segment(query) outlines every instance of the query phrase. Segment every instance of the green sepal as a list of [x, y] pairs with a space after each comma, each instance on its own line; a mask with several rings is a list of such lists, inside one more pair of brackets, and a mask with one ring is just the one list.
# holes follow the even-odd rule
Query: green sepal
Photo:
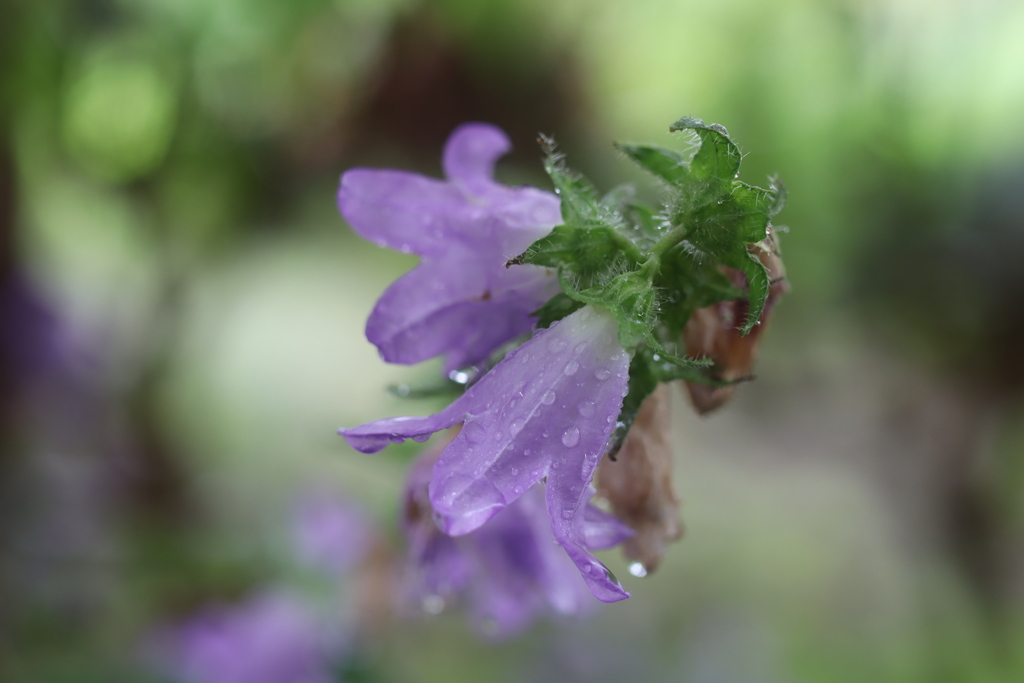
[[743, 250], [742, 252], [730, 254], [727, 259], [722, 259], [726, 264], [743, 271], [747, 278], [749, 303], [746, 321], [740, 331], [741, 336], [745, 336], [758, 324], [767, 301], [771, 284], [768, 271], [755, 254]]
[[531, 314], [538, 319], [537, 328], [548, 328], [554, 322], [566, 317], [584, 306], [583, 302], [573, 299], [564, 293], [559, 293]]
[[673, 151], [659, 147], [644, 145], [637, 145], [620, 143], [614, 145], [627, 156], [643, 168], [672, 185], [678, 184], [686, 179], [690, 173], [686, 159], [681, 155]]
[[555, 151], [554, 141], [542, 135], [541, 140], [546, 155], [545, 168], [561, 201], [561, 212], [564, 224], [575, 227], [592, 229], [603, 227], [614, 229], [618, 221], [616, 216], [605, 207], [598, 192], [591, 182], [582, 175], [572, 172], [564, 165], [564, 156]]
[[642, 259], [640, 251], [633, 242], [609, 225], [582, 226], [567, 224], [553, 228], [551, 233], [535, 242], [522, 254], [511, 260], [507, 265], [528, 264], [557, 268], [561, 277], [569, 277], [574, 290], [583, 290], [600, 283], [602, 276], [606, 276], [611, 265], [622, 269], [634, 266]]
[[715, 379], [710, 373], [711, 368], [710, 361], [681, 359], [651, 345], [644, 345], [637, 349], [631, 361], [629, 371], [628, 392], [623, 401], [623, 405], [615, 427], [610, 438], [607, 454], [613, 459], [620, 449], [625, 438], [634, 423], [643, 401], [657, 388], [658, 384], [680, 380], [716, 386], [728, 386], [745, 380], [726, 381]]
[[706, 124], [703, 120], [689, 117], [682, 117], [670, 127], [670, 131], [692, 130], [699, 138], [702, 143], [690, 161], [690, 173], [693, 178], [701, 180], [713, 178], [734, 179], [738, 173], [741, 157], [738, 147], [732, 142], [725, 127], [718, 124]]
[[625, 349], [633, 349], [649, 337], [656, 322], [657, 310], [656, 293], [649, 276], [639, 271], [629, 271], [615, 276], [608, 283], [583, 290], [568, 291], [571, 283], [562, 282], [563, 290], [571, 297], [582, 302], [606, 308], [613, 314], [617, 322], [619, 341]]

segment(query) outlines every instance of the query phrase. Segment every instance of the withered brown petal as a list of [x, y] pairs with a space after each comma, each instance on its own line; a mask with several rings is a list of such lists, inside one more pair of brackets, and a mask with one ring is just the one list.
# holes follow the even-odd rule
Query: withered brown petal
[[[767, 302], [761, 317], [761, 323], [745, 336], [740, 335], [739, 330], [745, 322], [749, 302], [745, 299], [721, 302], [693, 312], [683, 332], [683, 341], [688, 355], [711, 358], [714, 362], [714, 375], [720, 380], [733, 381], [749, 375], [756, 359], [759, 341], [774, 306], [782, 295], [788, 291], [783, 264], [778, 252], [774, 233], [770, 232], [768, 238], [757, 249], [758, 258], [767, 269], [771, 283]], [[686, 386], [695, 409], [702, 414], [718, 408], [730, 399], [735, 392], [735, 385], [717, 387], [688, 382]], [[745, 285], [745, 278], [738, 270], [723, 267], [724, 272], [740, 285]]]
[[614, 515], [635, 531], [636, 535], [624, 543], [626, 557], [640, 562], [648, 572], [654, 570], [662, 559], [668, 542], [677, 540], [682, 536], [683, 528], [679, 518], [679, 503], [672, 486], [673, 456], [671, 442], [671, 393], [669, 384], [662, 384], [645, 399], [616, 459], [604, 458], [598, 469], [596, 481], [599, 494], [609, 500]]

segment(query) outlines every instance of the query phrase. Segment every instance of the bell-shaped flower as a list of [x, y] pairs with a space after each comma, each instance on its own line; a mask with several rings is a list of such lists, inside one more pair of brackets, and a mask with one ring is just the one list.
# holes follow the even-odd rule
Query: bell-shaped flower
[[373, 525], [363, 510], [334, 493], [319, 490], [308, 492], [295, 502], [292, 534], [297, 558], [303, 565], [333, 575], [341, 575], [357, 567], [371, 551], [376, 540]]
[[430, 434], [463, 422], [461, 431], [444, 450], [434, 468], [429, 488], [430, 502], [442, 530], [451, 535], [463, 535], [478, 528], [546, 477], [546, 499], [554, 537], [576, 564], [594, 595], [605, 602], [624, 599], [629, 595], [590, 552], [585, 540], [584, 515], [594, 472], [605, 450], [627, 392], [630, 355], [618, 341], [616, 320], [609, 312], [587, 305], [546, 330], [537, 330], [531, 339], [514, 350], [443, 411], [428, 417], [402, 417], [382, 420], [340, 432], [352, 447], [367, 453], [379, 451], [392, 441], [400, 442], [407, 438], [427, 438]]
[[[573, 562], [556, 545], [545, 506], [544, 486], [540, 483], [532, 487], [482, 527], [463, 536], [453, 537], [442, 532], [434, 523], [428, 490], [432, 470], [440, 452], [434, 451], [420, 457], [412, 467], [405, 490], [403, 528], [409, 544], [409, 559], [406, 571], [405, 596], [431, 613], [439, 612], [449, 600], [464, 599], [479, 630], [492, 637], [508, 636], [524, 628], [537, 616], [552, 612], [559, 615], [577, 615], [587, 610], [592, 602], [591, 594]], [[609, 548], [632, 536], [632, 531], [613, 517], [586, 502], [582, 521], [584, 541], [590, 550]]]
[[171, 680], [183, 683], [329, 683], [336, 680], [332, 674], [335, 663], [347, 646], [326, 636], [331, 630], [308, 603], [286, 593], [273, 592], [253, 596], [243, 603], [231, 606], [209, 606], [178, 626], [159, 635], [157, 641], [151, 644], [153, 668], [159, 670]]
[[504, 267], [505, 263], [562, 222], [558, 196], [532, 187], [508, 187], [493, 181], [493, 166], [512, 146], [503, 131], [488, 124], [472, 123], [458, 127], [447, 141], [442, 160], [447, 182], [404, 171], [358, 168], [343, 173], [338, 196], [339, 210], [357, 233], [378, 245], [421, 256], [421, 264], [391, 285], [379, 300], [367, 322], [366, 335], [387, 362], [413, 364], [446, 353], [446, 371], [483, 361], [503, 343], [531, 330], [536, 321], [530, 314], [560, 291], [553, 271], [535, 266]]

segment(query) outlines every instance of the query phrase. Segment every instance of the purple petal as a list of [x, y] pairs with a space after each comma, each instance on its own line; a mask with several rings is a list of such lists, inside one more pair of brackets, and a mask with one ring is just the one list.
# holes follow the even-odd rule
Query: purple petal
[[591, 503], [587, 503], [584, 510], [583, 519], [583, 533], [586, 547], [592, 550], [601, 550], [613, 547], [636, 535], [633, 530], [613, 515], [598, 508]]
[[494, 187], [493, 172], [497, 160], [511, 150], [511, 143], [503, 131], [495, 126], [483, 123], [468, 123], [460, 125], [450, 136], [445, 147], [443, 157], [443, 166], [446, 176], [470, 195], [484, 195]]
[[326, 492], [309, 493], [297, 503], [294, 515], [294, 535], [299, 557], [307, 565], [332, 573], [342, 573], [351, 569], [365, 557], [373, 541], [372, 527], [364, 513], [354, 506]]
[[617, 341], [615, 320], [587, 306], [548, 330], [538, 331], [533, 338], [506, 357], [459, 400], [467, 399], [464, 428], [440, 456], [431, 483], [431, 502], [446, 532], [457, 535], [473, 530], [550, 472], [570, 470], [581, 497], [592, 473], [608, 439], [621, 404], [629, 358]]
[[378, 245], [399, 251], [416, 253], [422, 255], [443, 253], [446, 249], [446, 241], [469, 230], [468, 217], [464, 215], [466, 200], [462, 192], [449, 183], [402, 171], [356, 168], [343, 173], [338, 194], [338, 203], [341, 214], [357, 233]]
[[367, 324], [367, 335], [386, 361], [412, 364], [447, 352], [447, 369], [480, 362], [505, 342], [531, 329], [534, 321], [527, 315], [560, 291], [553, 270], [528, 266], [505, 268], [505, 263], [561, 223], [559, 197], [535, 188], [510, 188], [492, 181], [494, 162], [511, 147], [503, 131], [487, 124], [466, 124], [454, 131], [445, 148], [444, 165], [450, 183], [410, 173], [390, 170], [354, 169], [343, 174], [338, 196], [340, 212], [360, 235], [382, 246], [423, 256], [423, 264], [393, 284], [377, 304]]
[[557, 282], [554, 277], [545, 277], [543, 269], [530, 267], [505, 270], [467, 255], [457, 267], [445, 261], [427, 260], [391, 285], [377, 303], [367, 323], [366, 335], [387, 362], [411, 364], [448, 352], [446, 371], [485, 360], [495, 348], [533, 328], [536, 320], [530, 315], [557, 291]]
[[175, 679], [190, 683], [329, 683], [331, 665], [337, 646], [326, 646], [323, 634], [325, 629], [308, 605], [284, 594], [267, 594], [254, 597], [246, 602], [232, 607], [210, 608], [196, 615], [168, 637], [159, 658], [166, 661], [162, 665]]

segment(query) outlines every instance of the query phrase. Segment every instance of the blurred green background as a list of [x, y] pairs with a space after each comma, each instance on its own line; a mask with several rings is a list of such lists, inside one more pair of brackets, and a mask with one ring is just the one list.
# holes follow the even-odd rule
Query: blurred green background
[[338, 426], [434, 407], [389, 397], [388, 383], [422, 381], [438, 369], [385, 366], [361, 332], [376, 295], [416, 261], [360, 241], [336, 213], [338, 174], [355, 165], [401, 167], [438, 176], [443, 140], [460, 121], [487, 120], [508, 130], [516, 149], [499, 167], [500, 180], [546, 186], [535, 136], [553, 134], [573, 165], [605, 189], [629, 181], [653, 197], [654, 187], [611, 148], [613, 139], [681, 146], [666, 130], [682, 114], [725, 124], [745, 153], [743, 178], [758, 185], [777, 172], [790, 189], [782, 244], [792, 287], [765, 336], [756, 382], [743, 386], [732, 406], [699, 420], [677, 394], [677, 482], [688, 532], [655, 575], [635, 580], [613, 552], [607, 559], [635, 596], [577, 623], [543, 623], [507, 644], [477, 640], [458, 613], [382, 626], [363, 642], [364, 680], [400, 681], [1005, 682], [1024, 680], [1024, 177], [1024, 4], [1008, 0], [629, 0], [5, 0], [0, 6], [0, 285], [10, 301], [0, 336], [0, 680], [20, 683], [152, 681], [136, 654], [143, 633], [212, 599], [227, 599], [290, 575], [282, 532], [292, 500], [310, 485], [333, 487], [367, 508], [397, 548], [396, 504], [411, 449], [356, 455], [333, 433]]

